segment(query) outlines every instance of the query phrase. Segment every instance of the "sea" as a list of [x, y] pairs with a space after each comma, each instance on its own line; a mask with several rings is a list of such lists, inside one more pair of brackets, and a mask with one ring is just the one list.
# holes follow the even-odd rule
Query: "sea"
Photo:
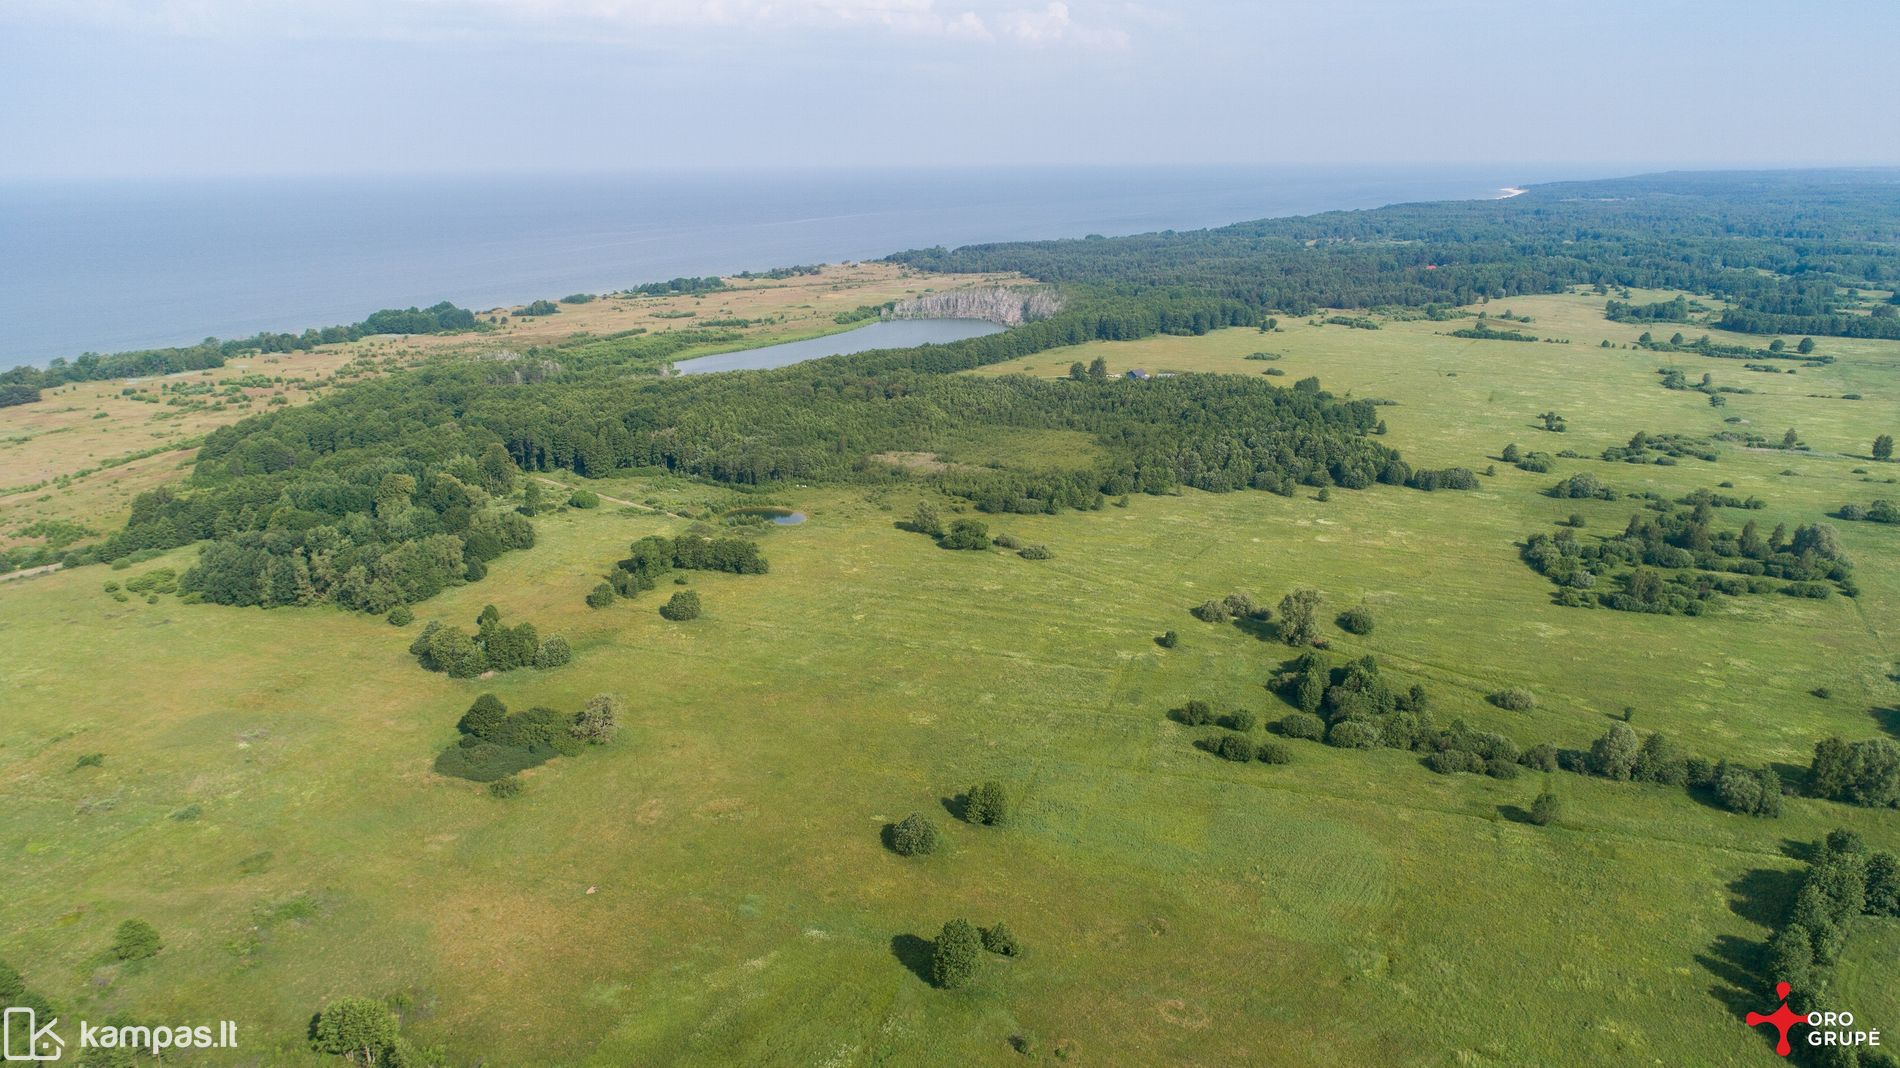
[[1594, 176], [1572, 167], [1499, 165], [1452, 167], [1082, 167], [704, 171], [580, 174], [431, 175], [0, 182], [0, 368], [52, 359], [354, 322], [381, 307], [426, 306], [444, 299], [475, 310], [687, 276], [880, 257], [904, 248], [1203, 228], [1250, 219], [1427, 200], [1487, 198], [1533, 182]]

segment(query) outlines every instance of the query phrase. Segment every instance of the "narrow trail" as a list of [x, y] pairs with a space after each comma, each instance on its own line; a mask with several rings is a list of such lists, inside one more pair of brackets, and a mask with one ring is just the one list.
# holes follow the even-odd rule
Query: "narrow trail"
[[[664, 509], [611, 496], [594, 491], [599, 499], [604, 501], [660, 514], [669, 514]], [[573, 492], [573, 487], [555, 480], [539, 476], [535, 476], [538, 482]]]
[[64, 566], [60, 562], [36, 567], [18, 570], [0, 575], [0, 582], [22, 579], [48, 573], [59, 570]]

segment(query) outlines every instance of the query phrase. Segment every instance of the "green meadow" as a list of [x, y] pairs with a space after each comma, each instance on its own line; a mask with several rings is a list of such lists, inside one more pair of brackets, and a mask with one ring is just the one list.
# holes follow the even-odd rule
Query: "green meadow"
[[[1845, 503], [1900, 497], [1899, 467], [1868, 459], [1870, 441], [1895, 429], [1900, 343], [1817, 338], [1832, 365], [1766, 375], [1732, 360], [1624, 349], [1644, 328], [1604, 321], [1601, 296], [1566, 295], [1502, 301], [1555, 345], [1442, 337], [1470, 320], [1240, 329], [1057, 349], [977, 373], [1058, 376], [1099, 356], [1115, 371], [1315, 374], [1333, 393], [1386, 400], [1387, 441], [1416, 466], [1496, 467], [1477, 489], [1146, 495], [1096, 512], [978, 517], [1054, 557], [946, 550], [898, 525], [927, 494], [900, 473], [921, 463], [1068, 467], [1092, 447], [1080, 434], [1028, 434], [905, 457], [882, 486], [776, 488], [808, 522], [758, 531], [768, 575], [684, 572], [706, 613], [679, 624], [657, 614], [672, 585], [593, 610], [582, 599], [637, 537], [681, 533], [732, 492], [656, 474], [586, 482], [617, 503], [538, 516], [536, 548], [499, 557], [486, 579], [420, 603], [408, 629], [330, 607], [249, 609], [110, 596], [103, 584], [192, 563], [189, 547], [123, 570], [87, 567], [0, 584], [1, 941], [30, 986], [89, 1019], [124, 1010], [152, 1020], [239, 1020], [242, 1063], [303, 1063], [311, 1013], [340, 995], [402, 996], [404, 1033], [461, 1064], [1019, 1064], [1471, 1064], [1773, 1064], [1772, 1046], [1741, 1014], [1774, 1006], [1757, 981], [1756, 948], [1780, 919], [1806, 843], [1848, 826], [1877, 848], [1900, 848], [1894, 813], [1793, 796], [1778, 821], [1734, 815], [1678, 789], [1555, 773], [1564, 817], [1543, 828], [1522, 817], [1547, 778], [1431, 774], [1414, 753], [1291, 741], [1291, 764], [1229, 764], [1193, 746], [1219, 729], [1176, 724], [1166, 712], [1193, 697], [1274, 720], [1291, 709], [1265, 686], [1294, 650], [1240, 627], [1197, 622], [1189, 608], [1240, 589], [1272, 604], [1295, 585], [1318, 587], [1329, 646], [1428, 689], [1436, 719], [1582, 748], [1630, 708], [1639, 732], [1665, 731], [1699, 756], [1778, 765], [1796, 783], [1817, 739], [1900, 734], [1900, 527], [1837, 521], [1859, 597], [1736, 596], [1698, 618], [1564, 608], [1517, 553], [1522, 538], [1580, 513], [1584, 536], [1619, 532], [1640, 501], [1554, 500], [1540, 491], [1583, 470], [1625, 493], [1713, 490], [1765, 499], [1763, 511], [1720, 510], [1723, 526], [1811, 523]], [[604, 690], [627, 701], [616, 741], [533, 769], [510, 800], [431, 770], [476, 695], [570, 711]], [[468, 628], [488, 603], [573, 645], [570, 665], [463, 681], [421, 670], [406, 646], [430, 618]], [[1865, 919], [1840, 970], [1840, 1007], [1897, 1034], [1892, 922]], [[1026, 949], [1013, 960], [988, 955], [973, 986], [945, 992], [926, 982], [927, 941], [952, 917], [1009, 925]], [[1635, 434], [1753, 431], [1777, 441], [1794, 427], [1808, 452], [1718, 445], [1718, 461], [1636, 466], [1594, 459]], [[1002, 829], [957, 822], [953, 798], [988, 777], [1006, 785], [1017, 815]], [[948, 848], [908, 860], [883, 848], [881, 828], [915, 810], [937, 820]], [[166, 947], [148, 962], [109, 961], [112, 932], [127, 917], [151, 921]], [[1662, 388], [1661, 366], [1755, 390], [1712, 408], [1703, 393]], [[1497, 459], [1508, 444], [1583, 454], [1536, 475]], [[1332, 626], [1334, 614], [1364, 602], [1378, 623], [1365, 637]], [[1484, 697], [1513, 686], [1536, 694], [1534, 710], [1505, 712]], [[1566, 433], [1540, 429], [1544, 410], [1565, 415]]]

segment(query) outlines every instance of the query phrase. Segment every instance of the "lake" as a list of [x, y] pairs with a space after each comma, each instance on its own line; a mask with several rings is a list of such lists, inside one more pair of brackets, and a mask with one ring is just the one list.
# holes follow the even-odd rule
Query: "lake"
[[911, 247], [1198, 228], [1261, 217], [1378, 206], [1399, 201], [1494, 197], [1505, 187], [1549, 179], [1588, 177], [1575, 166], [966, 168], [660, 172], [638, 174], [394, 176], [0, 183], [0, 368], [89, 351], [115, 351], [355, 322], [381, 307], [425, 306], [446, 299], [478, 310], [581, 292], [603, 292], [672, 277], [873, 258]]
[[906, 348], [924, 344], [943, 343], [1000, 332], [1004, 328], [982, 320], [960, 319], [881, 320], [859, 328], [825, 336], [684, 360], [673, 365], [676, 373], [689, 374], [779, 367], [818, 358], [886, 348]]

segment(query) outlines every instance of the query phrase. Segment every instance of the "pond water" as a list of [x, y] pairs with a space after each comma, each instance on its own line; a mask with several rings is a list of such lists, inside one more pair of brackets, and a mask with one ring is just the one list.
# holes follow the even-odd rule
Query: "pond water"
[[776, 525], [795, 525], [805, 522], [808, 518], [805, 513], [778, 507], [737, 508], [724, 514], [727, 518], [734, 517], [758, 516], [763, 517]]
[[812, 359], [884, 348], [906, 348], [929, 343], [943, 343], [1000, 332], [1003, 328], [987, 321], [968, 319], [914, 319], [879, 321], [856, 329], [804, 340], [707, 356], [678, 362], [674, 366], [676, 373], [684, 374], [780, 367]]

